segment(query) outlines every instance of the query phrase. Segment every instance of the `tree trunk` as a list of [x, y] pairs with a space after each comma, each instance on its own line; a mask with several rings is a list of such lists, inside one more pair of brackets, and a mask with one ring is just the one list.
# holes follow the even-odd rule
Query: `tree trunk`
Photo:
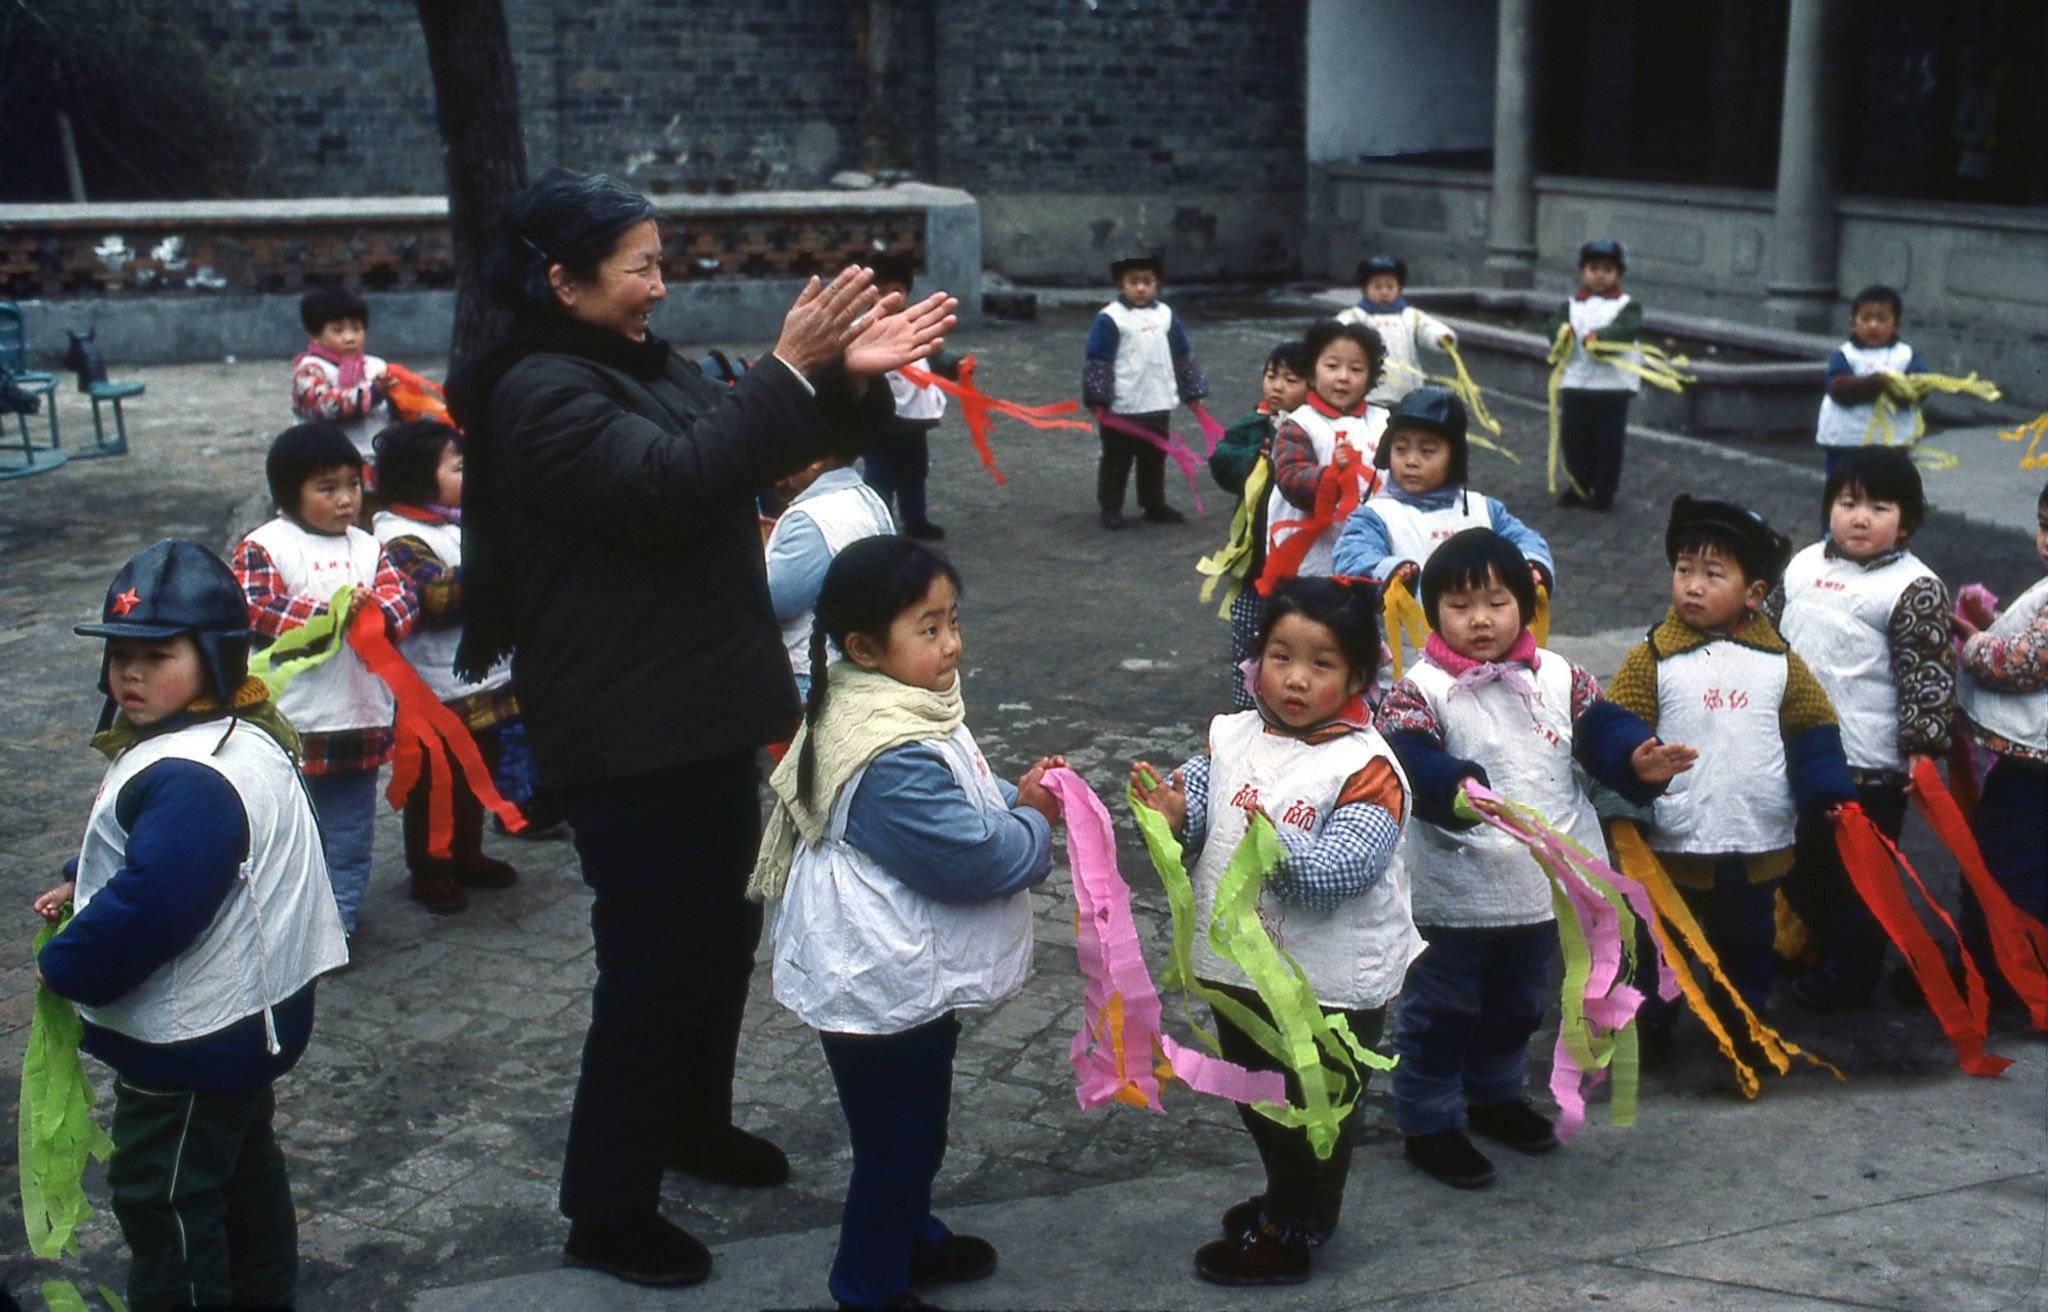
[[451, 368], [477, 355], [507, 330], [511, 316], [490, 299], [481, 274], [484, 260], [498, 241], [497, 222], [507, 202], [528, 183], [527, 165], [516, 78], [503, 0], [415, 0], [426, 42], [445, 157], [456, 298], [453, 332], [450, 345]]

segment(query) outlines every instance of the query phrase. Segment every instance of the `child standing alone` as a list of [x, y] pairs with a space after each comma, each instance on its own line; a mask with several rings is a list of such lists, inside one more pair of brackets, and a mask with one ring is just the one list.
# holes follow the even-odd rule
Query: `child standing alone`
[[[1154, 255], [1134, 255], [1112, 262], [1110, 272], [1119, 295], [1096, 315], [1086, 343], [1083, 379], [1083, 403], [1099, 417], [1106, 413], [1166, 436], [1171, 413], [1177, 403], [1192, 404], [1207, 394], [1208, 387], [1183, 328], [1167, 304], [1156, 299], [1163, 276], [1162, 262]], [[1097, 488], [1101, 527], [1115, 532], [1126, 525], [1122, 510], [1126, 483], [1134, 461], [1137, 468], [1137, 499], [1147, 522], [1184, 524], [1185, 516], [1165, 502], [1164, 449], [1104, 425], [1099, 430], [1101, 449]]]
[[296, 1296], [296, 1219], [286, 1161], [275, 1139], [273, 1083], [295, 1066], [311, 1036], [316, 978], [347, 963], [347, 951], [324, 868], [317, 823], [293, 766], [298, 737], [247, 670], [249, 620], [234, 574], [196, 542], [170, 540], [148, 547], [125, 565], [106, 594], [100, 623], [78, 626], [78, 634], [107, 640], [99, 687], [108, 699], [111, 724], [92, 743], [110, 758], [68, 881], [37, 897], [33, 910], [56, 923], [70, 901], [76, 913], [37, 957], [38, 978], [54, 992], [80, 1004], [83, 1049], [114, 1068], [113, 1153], [107, 1173], [113, 1211], [132, 1254], [126, 1306], [139, 1312], [195, 1307], [290, 1307]]
[[1568, 325], [1573, 343], [1565, 365], [1560, 392], [1560, 439], [1565, 467], [1571, 483], [1559, 500], [1560, 506], [1610, 510], [1621, 476], [1630, 401], [1642, 384], [1636, 375], [1594, 357], [1587, 348], [1597, 342], [1632, 343], [1641, 335], [1641, 307], [1620, 286], [1625, 272], [1625, 251], [1620, 241], [1588, 240], [1580, 249], [1578, 263], [1579, 289], [1552, 315], [1547, 331], [1552, 341]]
[[[957, 572], [932, 550], [902, 537], [855, 541], [832, 561], [818, 597], [811, 646], [814, 679], [803, 728], [770, 782], [776, 797], [749, 894], [780, 901], [771, 936], [776, 999], [817, 1030], [849, 1129], [854, 1164], [828, 1287], [843, 1309], [919, 1307], [911, 1287], [981, 1278], [993, 1272], [998, 1256], [987, 1240], [954, 1234], [931, 1213], [932, 1184], [944, 1158], [959, 1010], [993, 1007], [1021, 991], [1030, 970], [1033, 942], [1028, 890], [1048, 875], [1057, 804], [1040, 780], [1061, 758], [1039, 760], [1012, 788], [995, 780], [963, 719]], [[828, 641], [846, 655], [827, 666]]]
[[[1373, 728], [1362, 696], [1377, 674], [1379, 640], [1373, 593], [1324, 578], [1298, 578], [1279, 585], [1269, 597], [1261, 627], [1255, 709], [1217, 717], [1210, 725], [1206, 749], [1164, 779], [1146, 762], [1133, 763], [1129, 781], [1140, 802], [1161, 814], [1194, 856], [1190, 871], [1195, 899], [1194, 969], [1199, 978], [1271, 1021], [1243, 972], [1209, 947], [1208, 930], [1218, 886], [1256, 808], [1273, 823], [1284, 853], [1259, 890], [1258, 915], [1273, 938], [1300, 965], [1320, 1007], [1343, 1014], [1354, 1036], [1366, 1046], [1378, 1041], [1387, 1004], [1422, 945], [1410, 917], [1408, 886], [1395, 852], [1409, 809], [1407, 785], [1391, 748]], [[1239, 1112], [1266, 1170], [1266, 1190], [1224, 1211], [1221, 1237], [1195, 1253], [1196, 1274], [1214, 1283], [1237, 1285], [1300, 1283], [1310, 1276], [1311, 1251], [1333, 1235], [1341, 1210], [1359, 1115], [1354, 1105], [1326, 1159], [1318, 1159], [1304, 1128], [1281, 1126], [1245, 1106]], [[1224, 1059], [1254, 1069], [1281, 1068], [1250, 1036], [1219, 1011], [1214, 1017]], [[1290, 1098], [1302, 1096], [1290, 1071]], [[1346, 1098], [1363, 1095], [1363, 1087], [1342, 1090]]]
[[[392, 639], [404, 639], [417, 621], [418, 604], [409, 580], [394, 567], [375, 537], [353, 526], [361, 504], [362, 459], [346, 435], [330, 424], [303, 424], [283, 431], [273, 443], [266, 461], [266, 475], [278, 516], [247, 535], [234, 551], [233, 566], [248, 607], [249, 628], [269, 642], [323, 614], [338, 589], [352, 588], [353, 608], [375, 607]], [[395, 707], [391, 694], [344, 641], [330, 659], [295, 676], [279, 696], [279, 708], [302, 734], [301, 771], [319, 821], [326, 861], [343, 927], [352, 936], [370, 877], [378, 771], [393, 753]]]
[[1401, 1059], [1393, 1072], [1396, 1114], [1407, 1160], [1440, 1182], [1469, 1189], [1492, 1182], [1495, 1168], [1467, 1137], [1468, 1130], [1532, 1155], [1557, 1147], [1552, 1125], [1523, 1096], [1527, 1050], [1546, 1010], [1557, 939], [1549, 880], [1524, 846], [1480, 820], [1498, 807], [1464, 797], [1468, 779], [1532, 808], [1589, 852], [1604, 849], [1585, 774], [1645, 806], [1692, 763], [1689, 747], [1661, 745], [1641, 719], [1602, 697], [1595, 677], [1538, 644], [1526, 624], [1536, 598], [1529, 562], [1509, 539], [1483, 527], [1461, 532], [1435, 551], [1421, 571], [1421, 601], [1432, 628], [1421, 662], [1389, 692], [1376, 717], [1413, 784], [1417, 819], [1410, 845], [1414, 916], [1427, 948], [1408, 970], [1393, 1041]]

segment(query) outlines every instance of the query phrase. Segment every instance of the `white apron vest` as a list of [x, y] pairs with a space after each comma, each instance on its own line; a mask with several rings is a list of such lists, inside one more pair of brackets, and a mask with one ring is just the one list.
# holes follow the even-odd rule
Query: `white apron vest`
[[[1875, 401], [1845, 406], [1824, 394], [1817, 421], [1816, 442], [1821, 445], [1838, 447], [1863, 445], [1868, 437], [1875, 410]], [[1860, 347], [1853, 340], [1844, 343], [1840, 349], [1856, 377], [1862, 377], [1883, 371], [1903, 375], [1912, 361], [1913, 349], [1901, 340], [1887, 346], [1873, 349]], [[1902, 440], [1909, 435], [1910, 430], [1899, 435]]]
[[[800, 842], [782, 900], [778, 903], [772, 933], [774, 997], [815, 1029], [844, 1033], [895, 1034], [928, 1022], [956, 1008], [989, 1008], [1020, 992], [1030, 972], [1033, 941], [1028, 891], [972, 904], [944, 903], [914, 891], [844, 840], [849, 809], [865, 771], [846, 783], [835, 803], [826, 835], [816, 848]], [[965, 794], [986, 812], [1008, 810], [971, 733], [964, 725], [946, 739], [932, 741]]]
[[1361, 324], [1374, 330], [1381, 338], [1385, 351], [1381, 372], [1369, 394], [1369, 400], [1391, 407], [1410, 391], [1425, 383], [1425, 372], [1420, 362], [1420, 347], [1424, 344], [1435, 346], [1435, 336], [1448, 331], [1448, 327], [1411, 304], [1391, 312], [1374, 312], [1355, 304], [1336, 316], [1340, 322]]
[[215, 771], [235, 790], [247, 819], [251, 844], [236, 885], [199, 938], [124, 996], [105, 1006], [79, 1008], [92, 1024], [144, 1042], [166, 1044], [204, 1037], [260, 1012], [265, 1018], [266, 1037], [273, 1055], [280, 1050], [270, 1012], [319, 975], [347, 963], [346, 941], [331, 889], [315, 816], [290, 756], [267, 733], [251, 725], [212, 721], [146, 739], [113, 762], [100, 784], [78, 859], [74, 905], [82, 912], [124, 865], [128, 836], [115, 815], [120, 790], [147, 767], [165, 759], [189, 760]]
[[935, 385], [914, 383], [893, 370], [886, 375], [894, 402], [896, 416], [903, 419], [935, 422], [942, 418], [947, 406], [947, 394]]
[[[1369, 405], [1362, 415], [1330, 418], [1306, 403], [1289, 415], [1311, 438], [1319, 467], [1328, 467], [1340, 435], [1353, 449], [1368, 474], [1378, 472], [1371, 469], [1372, 460], [1388, 418], [1388, 411]], [[1310, 512], [1301, 510], [1287, 500], [1276, 482], [1269, 492], [1266, 519], [1269, 551], [1301, 530], [1284, 526], [1287, 521], [1305, 518]], [[1309, 549], [1297, 573], [1301, 576], [1327, 576], [1332, 573], [1335, 544], [1344, 526], [1340, 519], [1323, 532]]]
[[[795, 517], [807, 518], [818, 529], [831, 556], [835, 557], [852, 543], [867, 537], [894, 535], [895, 527], [888, 505], [866, 483], [856, 483], [808, 498], [800, 498], [791, 504], [779, 519], [765, 546], [771, 554], [777, 541]], [[782, 637], [795, 676], [807, 678], [811, 672], [809, 645], [813, 627], [814, 609], [809, 609], [780, 622]]]
[[[376, 538], [352, 526], [344, 536], [313, 534], [280, 515], [247, 536], [268, 554], [288, 593], [315, 596], [325, 603], [339, 589], [353, 585], [369, 586], [375, 581], [381, 549]], [[390, 693], [346, 645], [327, 661], [294, 677], [278, 699], [278, 708], [302, 734], [385, 727], [393, 723], [394, 705]]]
[[1934, 577], [1928, 567], [1910, 552], [1874, 571], [1846, 558], [1828, 556], [1822, 543], [1802, 550], [1789, 565], [1784, 578], [1785, 604], [1780, 631], [1815, 674], [1837, 712], [1848, 765], [1861, 770], [1903, 771], [1904, 761], [1899, 750], [1897, 700], [1889, 640], [1889, 622], [1903, 592], [1920, 579]]
[[1423, 509], [1388, 495], [1375, 496], [1366, 504], [1381, 520], [1387, 530], [1392, 563], [1412, 562], [1420, 568], [1443, 543], [1460, 532], [1473, 528], [1490, 528], [1492, 521], [1491, 509], [1485, 497], [1464, 491], [1443, 508]]
[[1700, 754], [1693, 769], [1677, 776], [1654, 805], [1654, 826], [1645, 838], [1652, 850], [1699, 855], [1757, 855], [1779, 850], [1793, 843], [1795, 815], [1778, 717], [1789, 674], [1788, 658], [1720, 637], [1694, 649], [1667, 658], [1657, 664], [1659, 738], [1695, 747]]
[[1179, 404], [1178, 386], [1169, 338], [1173, 315], [1165, 303], [1156, 301], [1143, 309], [1134, 308], [1117, 299], [1101, 310], [1116, 325], [1119, 335], [1113, 370], [1114, 382], [1113, 413], [1126, 415], [1170, 411]]
[[[2009, 741], [2041, 751], [2048, 751], [2048, 688], [2022, 693], [2003, 692], [1987, 688], [1963, 670], [1958, 669], [1957, 704], [1969, 721], [1983, 730]], [[2027, 629], [2048, 601], [2048, 577], [2029, 588], [2003, 612], [1986, 632], [1999, 639], [2015, 638]]]
[[1573, 298], [1567, 301], [1569, 319], [1574, 337], [1572, 352], [1566, 363], [1561, 386], [1570, 389], [1640, 391], [1641, 380], [1635, 375], [1593, 358], [1583, 347], [1583, 338], [1588, 333], [1599, 333], [1613, 323], [1631, 299], [1624, 293], [1614, 298], [1599, 297]]
[[[374, 436], [393, 422], [392, 413], [384, 402], [379, 402], [365, 415], [349, 419], [319, 420], [333, 425], [347, 435], [365, 462], [366, 479], [373, 474], [375, 458], [373, 443]], [[319, 369], [328, 387], [337, 387], [339, 382], [339, 366], [317, 357], [308, 357], [307, 362]], [[378, 356], [365, 355], [365, 380], [372, 381], [381, 378], [387, 371], [386, 362]], [[293, 422], [304, 422], [295, 413]]]
[[[1495, 793], [1532, 808], [1589, 852], [1603, 854], [1604, 840], [1583, 773], [1573, 757], [1572, 668], [1563, 657], [1541, 649], [1537, 669], [1529, 675], [1539, 694], [1534, 714], [1515, 691], [1500, 680], [1458, 692], [1454, 677], [1432, 661], [1421, 661], [1408, 676], [1427, 701], [1442, 728], [1448, 753], [1483, 765]], [[1487, 927], [1537, 924], [1553, 919], [1549, 880], [1526, 848], [1489, 824], [1455, 831], [1425, 822], [1410, 827], [1408, 847], [1415, 919], [1420, 926]]]
[[[1202, 851], [1190, 872], [1195, 898], [1194, 970], [1204, 980], [1249, 988], [1247, 977], [1213, 951], [1207, 940], [1217, 886], [1248, 825], [1245, 811], [1233, 801], [1242, 793], [1254, 796], [1277, 824], [1313, 836], [1319, 835], [1347, 781], [1374, 759], [1386, 760], [1403, 784], [1402, 824], [1408, 820], [1407, 781], [1389, 746], [1375, 730], [1364, 729], [1320, 745], [1267, 731], [1257, 711], [1218, 716], [1210, 726], [1209, 824]], [[1327, 912], [1289, 904], [1262, 888], [1256, 911], [1275, 944], [1301, 967], [1320, 1004], [1327, 1008], [1368, 1009], [1384, 1005], [1399, 989], [1408, 967], [1424, 947], [1410, 914], [1410, 894], [1402, 854], [1398, 849], [1379, 883]]]
[[[449, 702], [503, 686], [511, 680], [510, 657], [501, 658], [481, 680], [473, 682], [460, 679], [454, 672], [455, 657], [463, 631], [460, 625], [429, 629], [422, 621], [399, 645], [399, 649], [440, 701]], [[378, 541], [386, 545], [402, 537], [414, 537], [425, 543], [445, 566], [459, 570], [463, 554], [460, 525], [414, 520], [382, 510], [374, 517], [373, 526]]]

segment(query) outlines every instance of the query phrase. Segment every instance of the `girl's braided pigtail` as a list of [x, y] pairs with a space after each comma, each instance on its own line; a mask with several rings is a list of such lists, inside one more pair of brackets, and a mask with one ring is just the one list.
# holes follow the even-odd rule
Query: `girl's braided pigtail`
[[807, 728], [798, 763], [798, 784], [799, 796], [809, 797], [814, 771], [814, 741], [817, 725], [827, 693], [827, 638], [824, 626], [814, 621], [809, 641], [810, 686], [803, 717]]

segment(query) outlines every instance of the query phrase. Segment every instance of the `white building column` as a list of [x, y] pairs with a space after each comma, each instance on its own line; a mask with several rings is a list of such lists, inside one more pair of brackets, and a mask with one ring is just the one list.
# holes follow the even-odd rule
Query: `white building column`
[[1785, 61], [1770, 279], [1765, 306], [1767, 318], [1777, 326], [1821, 331], [1835, 324], [1837, 231], [1836, 142], [1839, 136], [1839, 81], [1832, 66], [1838, 53], [1839, 12], [1830, 0], [1791, 0]]
[[1534, 0], [1499, 0], [1497, 20], [1497, 59], [1491, 188], [1486, 266], [1490, 276], [1505, 288], [1533, 288], [1536, 261], [1534, 167], [1535, 85]]

